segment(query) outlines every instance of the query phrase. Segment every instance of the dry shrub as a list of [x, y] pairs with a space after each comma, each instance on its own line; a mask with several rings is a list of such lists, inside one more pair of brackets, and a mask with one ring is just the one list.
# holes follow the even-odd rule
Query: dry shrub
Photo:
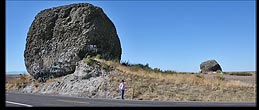
[[7, 83], [6, 84], [6, 89], [13, 89], [17, 88], [18, 89], [26, 87], [26, 84], [27, 86], [30, 82], [31, 84], [31, 80], [32, 78], [30, 75], [26, 74], [21, 74], [20, 77], [18, 77], [15, 79]]
[[[148, 100], [152, 100], [169, 101], [167, 100], [176, 101], [251, 101], [255, 100], [255, 96], [256, 92], [255, 90], [256, 86], [255, 84], [251, 84], [245, 83], [238, 81], [227, 81], [221, 76], [212, 77], [206, 78], [201, 74], [185, 74], [183, 73], [167, 74], [157, 71], [147, 71], [142, 69], [138, 69], [138, 71], [133, 71], [130, 67], [122, 65], [118, 62], [112, 61], [107, 61], [100, 59], [95, 58], [94, 60], [104, 64], [104, 66], [112, 67], [114, 71], [111, 71], [111, 74], [109, 76], [110, 79], [107, 86], [103, 87], [115, 94], [119, 94], [118, 86], [121, 79], [125, 79], [126, 87], [125, 98], [129, 99], [133, 98], [135, 99]], [[22, 77], [24, 78], [17, 79], [13, 82], [7, 83], [5, 88], [12, 88], [17, 86], [16, 83], [20, 84], [26, 83], [26, 76]], [[46, 81], [47, 83], [56, 81], [54, 79], [50, 79]], [[35, 82], [35, 87], [40, 84]]]
[[41, 83], [37, 81], [34, 81], [33, 84], [36, 88], [40, 86]]
[[10, 82], [9, 82], [5, 84], [5, 88], [8, 89], [14, 88], [12, 87], [15, 85]]
[[232, 72], [227, 74], [231, 75], [242, 76], [250, 76], [254, 75], [248, 72]]
[[49, 83], [57, 81], [53, 78], [51, 78], [47, 80], [46, 83]]

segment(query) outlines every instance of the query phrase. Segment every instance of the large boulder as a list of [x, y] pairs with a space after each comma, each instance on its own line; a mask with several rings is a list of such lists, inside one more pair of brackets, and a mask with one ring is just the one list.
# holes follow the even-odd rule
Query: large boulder
[[101, 8], [92, 5], [87, 3], [82, 3], [78, 4], [74, 4], [56, 7], [44, 10], [38, 13], [35, 18], [28, 32], [26, 42], [26, 47], [24, 52], [25, 64], [27, 71], [36, 79], [40, 81], [44, 81], [50, 77], [58, 77], [69, 74], [73, 73], [75, 71], [76, 63], [81, 60], [87, 55], [93, 56], [99, 54], [105, 59], [112, 60], [120, 60], [122, 51], [120, 42], [114, 25], [110, 19], [106, 15]]
[[204, 62], [203, 61], [200, 65], [200, 68], [201, 72], [222, 72], [221, 66], [218, 64], [216, 60], [209, 60]]

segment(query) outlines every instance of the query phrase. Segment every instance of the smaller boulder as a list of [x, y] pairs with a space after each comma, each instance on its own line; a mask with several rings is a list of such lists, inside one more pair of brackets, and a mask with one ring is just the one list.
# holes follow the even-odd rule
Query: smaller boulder
[[207, 72], [222, 72], [222, 68], [221, 67], [217, 62], [216, 60], [207, 60], [209, 61], [202, 62], [200, 65], [200, 69], [202, 73]]

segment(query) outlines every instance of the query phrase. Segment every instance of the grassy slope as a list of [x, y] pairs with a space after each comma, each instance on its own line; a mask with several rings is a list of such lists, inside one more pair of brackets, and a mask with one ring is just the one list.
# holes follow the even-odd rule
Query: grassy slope
[[[220, 77], [205, 78], [201, 75], [193, 74], [164, 74], [160, 72], [156, 72], [148, 71], [140, 69], [136, 70], [130, 67], [121, 65], [118, 63], [95, 59], [110, 66], [112, 66], [119, 70], [115, 71], [110, 75], [111, 81], [110, 83], [117, 83], [115, 85], [119, 85], [119, 81], [122, 79], [126, 80], [127, 88], [126, 94], [126, 98], [131, 99], [153, 100], [170, 101], [255, 101], [256, 99], [255, 84], [251, 84], [245, 83], [238, 81], [225, 81], [224, 78]], [[116, 86], [112, 89], [118, 91]]]
[[[195, 74], [180, 74], [176, 73], [172, 74], [167, 74], [159, 72], [150, 71], [139, 68], [138, 69], [128, 66], [124, 66], [118, 63], [111, 61], [107, 61], [99, 59], [93, 59], [100, 62], [104, 65], [114, 68], [114, 69], [109, 76], [110, 78], [108, 85], [103, 85], [102, 89], [105, 89], [119, 94], [118, 86], [121, 79], [124, 79], [126, 84], [125, 98], [128, 99], [151, 100], [170, 101], [251, 101], [256, 102], [256, 93], [255, 89], [257, 84], [244, 83], [239, 81], [228, 81], [224, 80], [224, 77], [218, 77], [204, 78], [204, 76]], [[10, 82], [6, 84], [6, 89], [15, 88], [22, 88], [32, 81], [30, 75], [22, 75], [21, 77]], [[42, 83], [34, 82], [34, 85], [37, 86]], [[54, 81], [50, 79], [52, 81], [47, 81], [46, 83]]]

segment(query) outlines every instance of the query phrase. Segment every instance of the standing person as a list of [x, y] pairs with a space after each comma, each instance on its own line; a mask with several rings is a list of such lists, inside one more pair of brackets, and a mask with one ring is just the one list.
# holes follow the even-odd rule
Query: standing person
[[121, 94], [121, 99], [124, 99], [124, 93], [125, 87], [124, 80], [121, 80], [120, 86], [119, 86]]

